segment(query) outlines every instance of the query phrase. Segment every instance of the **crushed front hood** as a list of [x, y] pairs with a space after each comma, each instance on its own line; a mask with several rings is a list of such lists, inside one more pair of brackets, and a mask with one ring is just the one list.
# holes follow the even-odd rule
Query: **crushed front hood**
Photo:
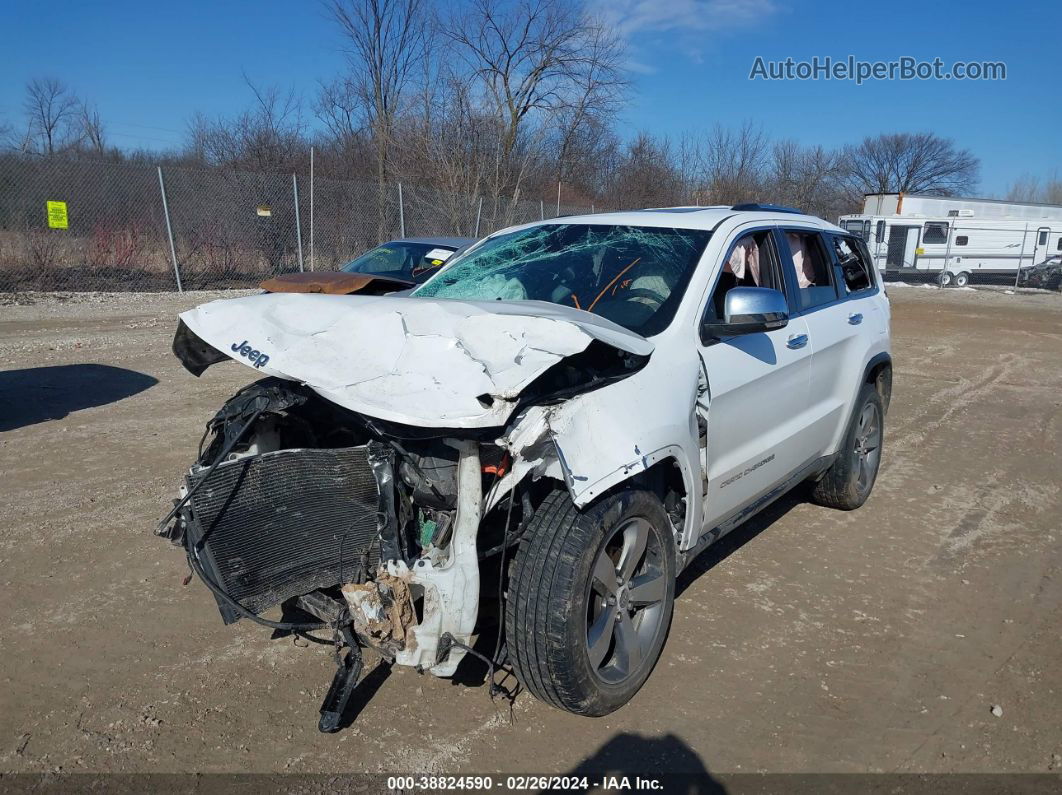
[[580, 310], [543, 302], [472, 302], [423, 298], [299, 294], [268, 294], [210, 302], [179, 316], [193, 334], [219, 352], [264, 374], [300, 381], [337, 405], [380, 419], [426, 428], [474, 428], [504, 425], [515, 406], [520, 393], [539, 376], [566, 357], [582, 352], [595, 340], [627, 353], [648, 357], [654, 347], [648, 340], [607, 320]]

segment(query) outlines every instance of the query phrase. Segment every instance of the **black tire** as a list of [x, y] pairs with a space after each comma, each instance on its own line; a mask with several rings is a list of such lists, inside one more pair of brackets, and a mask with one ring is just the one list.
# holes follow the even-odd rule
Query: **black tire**
[[954, 282], [954, 286], [958, 288], [962, 288], [968, 286], [970, 275], [966, 272], [961, 272], [955, 276]]
[[[853, 510], [863, 505], [871, 493], [879, 466], [884, 435], [884, 411], [880, 395], [873, 385], [865, 383], [859, 394], [837, 458], [821, 479], [813, 486], [812, 499], [820, 505], [845, 510]], [[875, 413], [877, 436], [869, 472], [861, 467], [861, 459], [868, 458], [862, 454], [870, 446], [865, 439], [861, 440], [861, 419], [867, 411]]]
[[[536, 697], [559, 708], [583, 716], [605, 716], [628, 702], [646, 681], [663, 649], [673, 610], [676, 571], [675, 544], [668, 517], [658, 498], [647, 491], [627, 490], [604, 499], [580, 513], [565, 491], [552, 492], [536, 511], [512, 565], [505, 614], [505, 630], [510, 660], [521, 683]], [[647, 526], [645, 550], [632, 564], [630, 581], [641, 585], [625, 587], [620, 574], [628, 535], [636, 536]], [[611, 607], [607, 606], [594, 564], [607, 568], [612, 562], [620, 590], [627, 588], [628, 610], [621, 593]], [[597, 666], [591, 662], [591, 631], [607, 627], [606, 653]], [[627, 649], [620, 637], [629, 637], [629, 630], [620, 627], [634, 627], [640, 661], [627, 667], [621, 649]], [[644, 597], [649, 583], [662, 597], [640, 609], [633, 607], [636, 587]], [[614, 546], [620, 537], [619, 563], [613, 562]], [[600, 655], [601, 644], [592, 644]]]

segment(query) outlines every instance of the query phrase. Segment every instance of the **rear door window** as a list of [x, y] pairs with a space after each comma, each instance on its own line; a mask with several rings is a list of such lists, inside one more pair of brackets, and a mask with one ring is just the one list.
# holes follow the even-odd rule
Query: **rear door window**
[[837, 287], [834, 281], [832, 266], [820, 234], [816, 231], [796, 229], [783, 229], [782, 233], [787, 244], [788, 254], [791, 261], [800, 310], [805, 311], [837, 300], [838, 296]]

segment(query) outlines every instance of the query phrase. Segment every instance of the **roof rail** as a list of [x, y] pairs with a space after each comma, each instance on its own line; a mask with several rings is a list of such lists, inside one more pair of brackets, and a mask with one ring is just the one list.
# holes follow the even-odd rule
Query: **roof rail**
[[753, 211], [774, 212], [794, 214], [804, 214], [802, 210], [784, 206], [771, 204], [751, 203], [743, 203], [734, 205], [730, 208], [735, 211]]

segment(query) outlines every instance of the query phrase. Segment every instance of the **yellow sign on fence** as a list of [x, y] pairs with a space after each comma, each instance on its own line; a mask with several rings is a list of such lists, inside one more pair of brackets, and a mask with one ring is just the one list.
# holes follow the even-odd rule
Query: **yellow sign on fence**
[[68, 229], [68, 214], [66, 202], [60, 201], [46, 201], [48, 224], [49, 228], [58, 229]]

